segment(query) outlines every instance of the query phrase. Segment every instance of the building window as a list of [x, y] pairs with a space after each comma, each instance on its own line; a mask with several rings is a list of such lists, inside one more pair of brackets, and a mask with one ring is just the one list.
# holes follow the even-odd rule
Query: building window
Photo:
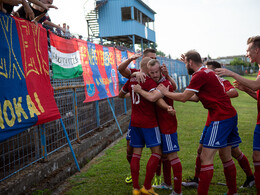
[[124, 21], [133, 19], [131, 17], [131, 7], [124, 7], [122, 9], [121, 7], [122, 16], [122, 20]]
[[134, 19], [139, 22], [141, 23], [141, 14], [142, 14], [138, 9], [134, 7]]

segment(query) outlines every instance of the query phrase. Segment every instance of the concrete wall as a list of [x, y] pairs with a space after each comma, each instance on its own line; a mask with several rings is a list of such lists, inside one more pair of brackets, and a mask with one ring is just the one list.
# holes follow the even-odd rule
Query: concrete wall
[[[43, 190], [47, 189], [51, 191], [58, 188], [59, 185], [67, 178], [76, 172], [77, 170], [74, 160], [70, 151], [69, 147], [65, 147], [57, 152], [56, 152], [49, 156], [46, 161], [36, 163], [21, 171], [17, 174], [7, 179], [0, 183], [0, 194], [2, 195], [6, 194], [9, 195], [29, 194], [37, 189], [38, 190]], [[81, 143], [73, 143], [72, 145], [78, 161], [80, 168], [84, 166], [92, 159], [114, 141], [122, 136], [117, 126], [115, 121], [111, 122], [111, 123], [97, 129], [92, 133], [81, 139]], [[117, 119], [124, 134], [126, 132], [129, 124], [130, 118], [130, 111], [127, 115], [123, 115]]]

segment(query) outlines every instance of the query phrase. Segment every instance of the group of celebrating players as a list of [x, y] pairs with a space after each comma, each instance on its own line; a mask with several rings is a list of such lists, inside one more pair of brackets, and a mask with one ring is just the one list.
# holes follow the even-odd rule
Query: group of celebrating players
[[[129, 64], [141, 56], [141, 54], [136, 54], [124, 61], [119, 65], [118, 69], [121, 74], [129, 79], [120, 91], [119, 97], [125, 97], [130, 94], [132, 106], [131, 120], [129, 126], [127, 136], [127, 159], [130, 164], [131, 172], [131, 177], [126, 179], [126, 183], [132, 181], [133, 185], [132, 195], [147, 194], [157, 194], [153, 188], [159, 188], [172, 189], [171, 184], [171, 169], [173, 170], [174, 184], [171, 195], [175, 195], [182, 194], [182, 185], [187, 186], [196, 186], [199, 195], [208, 194], [209, 187], [213, 174], [213, 160], [217, 150], [223, 164], [226, 183], [228, 190], [227, 194], [232, 195], [237, 194], [236, 177], [236, 168], [231, 156], [235, 157], [239, 164], [244, 171], [247, 177], [246, 181], [242, 187], [250, 187], [256, 184], [257, 194], [260, 195], [260, 99], [259, 95], [260, 91], [260, 80], [258, 76], [255, 81], [247, 79], [229, 70], [222, 68], [218, 62], [214, 61], [209, 61], [203, 64], [200, 54], [196, 50], [191, 50], [181, 56], [181, 60], [185, 63], [189, 75], [192, 75], [190, 83], [183, 93], [176, 93], [176, 83], [168, 74], [167, 68], [156, 59], [156, 52], [153, 48], [144, 50], [142, 59], [140, 63], [140, 70], [127, 68]], [[182, 102], [191, 101], [200, 101], [208, 111], [207, 121], [201, 137], [196, 160], [195, 176], [193, 180], [189, 182], [182, 182], [182, 167], [181, 162], [177, 154], [179, 147], [177, 136], [177, 125], [176, 112], [173, 106], [173, 100]], [[254, 176], [251, 170], [247, 157], [243, 154], [239, 148], [240, 139], [237, 126], [237, 112], [231, 103], [230, 98], [237, 97], [238, 94], [234, 87], [226, 80], [220, 77], [224, 75], [235, 78], [235, 87], [240, 90], [244, 91], [257, 100], [258, 114], [256, 127], [254, 132], [253, 153], [253, 158], [255, 170]], [[260, 66], [260, 36], [249, 37], [247, 44], [247, 56], [252, 64], [255, 62]], [[147, 163], [144, 185], [140, 189], [139, 182], [139, 176], [140, 162], [142, 150], [145, 146], [151, 149], [151, 155]], [[164, 182], [159, 185], [151, 185], [155, 174], [160, 175], [161, 163], [163, 166], [163, 172]]]

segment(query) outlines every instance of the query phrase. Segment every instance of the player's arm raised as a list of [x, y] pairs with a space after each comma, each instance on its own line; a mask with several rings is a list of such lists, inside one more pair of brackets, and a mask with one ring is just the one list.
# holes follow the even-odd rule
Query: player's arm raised
[[137, 59], [138, 58], [142, 56], [142, 54], [140, 53], [136, 53], [138, 54], [135, 54], [121, 63], [120, 65], [119, 63], [118, 70], [120, 73], [122, 75], [127, 78], [129, 78], [131, 74], [131, 72], [129, 68], [128, 67], [128, 66], [132, 61]]

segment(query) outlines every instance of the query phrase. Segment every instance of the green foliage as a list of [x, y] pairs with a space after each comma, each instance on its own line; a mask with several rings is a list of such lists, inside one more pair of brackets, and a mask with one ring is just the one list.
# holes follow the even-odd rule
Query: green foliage
[[234, 58], [230, 63], [230, 65], [236, 66], [237, 65], [241, 65], [248, 66], [251, 64], [247, 62], [246, 62], [240, 58]]
[[[124, 135], [121, 140], [114, 146], [106, 150], [104, 155], [96, 160], [94, 164], [88, 169], [82, 169], [80, 173], [77, 174], [70, 179], [70, 189], [64, 194], [71, 195], [101, 195], [105, 194], [122, 195], [130, 195], [132, 191], [132, 185], [127, 185], [124, 181], [126, 176], [130, 175], [130, 170], [129, 165], [126, 159], [126, 141]], [[178, 137], [180, 148], [180, 152], [177, 152], [182, 164], [183, 176], [184, 181], [194, 176], [194, 170], [197, 153], [197, 148], [199, 144], [199, 140], [206, 121], [207, 114], [207, 110], [204, 109], [201, 103], [188, 102], [184, 103], [176, 102], [174, 104], [177, 113], [178, 127]], [[248, 157], [252, 170], [254, 170], [253, 166], [252, 157], [253, 133], [256, 122], [257, 111], [256, 106], [256, 101], [243, 92], [239, 91], [239, 97], [232, 99], [232, 103], [238, 113], [238, 124], [239, 132], [242, 142], [239, 146], [243, 153]], [[216, 154], [214, 161], [214, 174], [209, 191], [209, 195], [223, 194], [227, 192], [228, 190], [226, 186], [217, 185], [218, 182], [225, 183], [225, 179], [222, 164], [218, 155]], [[238, 189], [244, 183], [246, 176], [236, 160], [234, 159], [237, 170], [237, 178], [238, 194], [256, 194], [255, 186], [249, 189]], [[140, 173], [139, 182], [141, 186], [144, 182], [146, 164], [150, 156], [150, 152], [148, 149], [144, 149], [140, 163]], [[197, 195], [197, 189], [182, 187], [183, 194], [193, 195]], [[168, 190], [157, 190], [155, 191], [161, 195], [167, 195], [172, 192]], [[247, 76], [247, 78], [254, 80], [256, 75], [252, 76]], [[228, 78], [232, 83], [233, 79]]]
[[158, 56], [165, 57], [167, 55], [165, 53], [159, 50], [157, 50], [156, 55]]

